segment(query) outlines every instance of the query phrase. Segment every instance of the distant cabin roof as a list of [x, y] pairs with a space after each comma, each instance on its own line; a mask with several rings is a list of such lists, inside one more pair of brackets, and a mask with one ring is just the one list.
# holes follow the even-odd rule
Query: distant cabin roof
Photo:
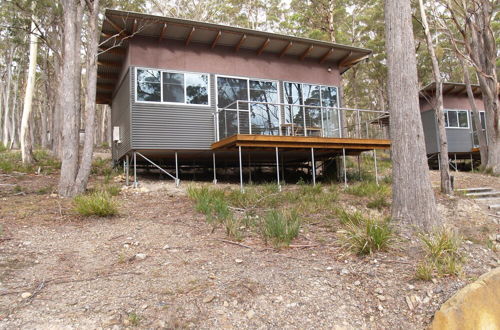
[[[443, 95], [467, 95], [466, 88], [466, 83], [447, 82], [443, 82]], [[436, 83], [432, 82], [420, 90], [420, 94], [422, 97], [427, 96], [431, 96], [435, 94], [436, 90]], [[481, 96], [481, 91], [480, 86], [476, 84], [471, 85], [474, 96]]]
[[368, 57], [372, 52], [371, 50], [317, 40], [224, 25], [201, 22], [190, 20], [131, 12], [106, 9], [101, 32], [98, 62], [97, 103], [111, 103], [111, 94], [117, 82], [118, 76], [125, 58], [128, 40], [136, 36], [143, 36], [156, 38], [160, 41], [166, 39], [182, 41], [187, 45], [191, 43], [205, 44], [212, 48], [220, 46], [232, 47], [236, 51], [240, 50], [255, 51], [257, 56], [263, 53], [274, 54], [278, 57], [296, 57], [297, 61], [314, 60], [320, 63], [338, 63], [341, 73]]

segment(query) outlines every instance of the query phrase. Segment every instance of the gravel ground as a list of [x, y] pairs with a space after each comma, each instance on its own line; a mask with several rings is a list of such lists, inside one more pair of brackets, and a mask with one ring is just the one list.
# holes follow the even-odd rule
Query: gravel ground
[[[0, 223], [2, 227], [0, 242], [0, 329], [30, 328], [67, 329], [107, 328], [119, 329], [137, 326], [141, 328], [382, 328], [425, 329], [438, 307], [459, 289], [490, 269], [500, 265], [500, 255], [485, 245], [485, 237], [500, 233], [498, 225], [494, 223], [483, 208], [470, 199], [439, 197], [440, 207], [449, 224], [465, 235], [464, 252], [467, 258], [463, 278], [447, 277], [425, 282], [414, 279], [415, 267], [421, 256], [415, 236], [402, 227], [399, 242], [389, 251], [362, 258], [350, 254], [342, 249], [333, 231], [320, 224], [306, 224], [293, 248], [277, 250], [265, 245], [258, 237], [250, 236], [238, 245], [228, 240], [222, 229], [213, 230], [194, 209], [184, 192], [170, 184], [145, 183], [148, 189], [123, 191], [118, 198], [121, 204], [120, 215], [109, 219], [83, 219], [73, 213], [70, 201], [46, 193], [57, 183], [54, 176], [20, 176], [0, 176], [1, 183], [21, 185], [24, 195], [15, 193], [10, 186], [0, 186]], [[464, 178], [459, 173], [457, 180], [462, 185], [477, 186], [481, 179], [490, 186], [499, 184], [499, 179], [472, 174], [473, 178]]]

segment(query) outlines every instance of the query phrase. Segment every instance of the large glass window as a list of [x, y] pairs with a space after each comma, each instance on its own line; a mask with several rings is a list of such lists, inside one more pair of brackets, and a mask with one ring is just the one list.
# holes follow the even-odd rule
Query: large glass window
[[[480, 111], [479, 113], [480, 117], [481, 126], [484, 131], [486, 128], [485, 113], [484, 111]], [[476, 130], [474, 116], [472, 112], [470, 112], [471, 123], [473, 131], [474, 130]]]
[[304, 135], [304, 126], [308, 135], [321, 135], [331, 137], [336, 136], [340, 136], [338, 112], [338, 99], [337, 88], [332, 86], [324, 86], [308, 84], [284, 82], [285, 103], [291, 105], [285, 107], [285, 126], [290, 126], [288, 134]]
[[[218, 97], [218, 108], [224, 108], [228, 107], [231, 109], [237, 109], [236, 101], [240, 100], [244, 101], [248, 101], [248, 81], [245, 79], [234, 78], [224, 77], [217, 77]], [[240, 102], [239, 109], [247, 109], [247, 103]]]
[[450, 128], [469, 128], [468, 113], [468, 111], [464, 110], [446, 110], [445, 113], [445, 127]]
[[137, 101], [159, 102], [163, 102], [187, 104], [205, 105], [209, 105], [209, 79], [208, 74], [190, 73], [185, 73], [145, 69], [137, 69]]
[[251, 114], [252, 134], [278, 135], [279, 131], [279, 109], [276, 103], [279, 103], [277, 82], [272, 81], [249, 80], [250, 101], [258, 102], [260, 103], [250, 103], [251, 109]]
[[160, 71], [157, 70], [139, 69], [137, 71], [137, 101], [146, 101], [159, 102], [161, 101], [160, 97], [161, 91], [161, 84]]

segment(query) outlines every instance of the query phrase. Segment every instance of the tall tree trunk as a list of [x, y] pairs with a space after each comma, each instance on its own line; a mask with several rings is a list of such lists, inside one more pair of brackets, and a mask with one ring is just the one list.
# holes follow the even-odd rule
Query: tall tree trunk
[[428, 50], [432, 64], [432, 70], [436, 86], [436, 89], [434, 99], [434, 108], [437, 121], [440, 146], [440, 166], [441, 188], [441, 192], [447, 194], [453, 194], [449, 168], [449, 158], [447, 136], [445, 124], [445, 120], [443, 102], [443, 79], [441, 78], [441, 74], [430, 31], [424, 6], [423, 0], [419, 0], [419, 4], [422, 23], [424, 30]]
[[12, 65], [13, 59], [15, 55], [15, 48], [13, 47], [10, 52], [8, 57], [7, 68], [7, 77], [4, 104], [5, 109], [4, 114], [3, 132], [3, 136], [2, 140], [4, 145], [7, 146], [9, 142], [10, 135], [11, 129], [11, 119], [10, 121], [11, 115], [10, 96], [12, 77]]
[[89, 37], [87, 45], [87, 56], [86, 69], [87, 77], [85, 111], [85, 139], [81, 161], [78, 173], [76, 179], [73, 193], [78, 194], [83, 193], [86, 189], [91, 169], [94, 143], [96, 116], [96, 94], [97, 72], [97, 51], [99, 34], [98, 25], [99, 0], [93, 0], [92, 8], [89, 8], [89, 22], [88, 31]]
[[481, 164], [485, 167], [488, 163], [488, 148], [485, 133], [482, 128], [482, 126], [479, 112], [476, 105], [475, 100], [470, 81], [470, 75], [467, 67], [463, 61], [461, 61], [462, 65], [464, 69], [464, 80], [466, 85], [466, 89], [469, 103], [471, 107], [474, 120], [474, 126], [473, 128], [476, 132], [479, 144], [479, 148], [481, 160]]
[[80, 49], [75, 47], [79, 44], [76, 39], [78, 35], [76, 28], [78, 20], [77, 14], [82, 11], [78, 8], [82, 6], [81, 0], [62, 0], [63, 14], [64, 47], [63, 51], [61, 79], [59, 87], [59, 99], [58, 103], [61, 108], [63, 117], [62, 128], [62, 144], [61, 171], [59, 183], [59, 195], [68, 197], [72, 195], [78, 167], [78, 130], [76, 125], [79, 112], [77, 108], [77, 95], [81, 92], [75, 88], [79, 85], [80, 77], [80, 73], [77, 69], [80, 65]]
[[63, 118], [64, 106], [59, 102], [62, 102], [62, 96], [60, 95], [63, 91], [63, 88], [59, 87], [61, 86], [63, 67], [64, 49], [64, 39], [65, 37], [61, 27], [58, 32], [62, 41], [61, 52], [61, 56], [54, 56], [54, 79], [53, 79], [56, 91], [54, 99], [54, 112], [52, 118], [52, 151], [53, 155], [60, 159], [62, 158], [62, 130]]
[[20, 86], [20, 82], [21, 78], [18, 74], [18, 78], [16, 80], [16, 84], [14, 88], [14, 93], [12, 102], [10, 124], [10, 130], [9, 137], [10, 135], [9, 148], [12, 149], [18, 149], [18, 136], [17, 123], [20, 122], [18, 107], [18, 97]]
[[395, 220], [429, 230], [441, 220], [437, 212], [434, 194], [431, 185], [426, 157], [424, 134], [419, 108], [416, 58], [413, 33], [410, 0], [385, 0], [385, 13], [386, 47], [388, 62], [388, 98], [391, 117], [390, 124], [390, 132], [392, 140], [393, 190], [392, 216]]
[[494, 11], [491, 3], [487, 0], [475, 0], [473, 11], [471, 18], [467, 18], [466, 23], [471, 33], [468, 42], [468, 48], [469, 54], [475, 64], [476, 69], [485, 108], [486, 119], [486, 133], [488, 137], [488, 161], [484, 169], [491, 169], [494, 174], [500, 174], [500, 103], [498, 95], [498, 84], [496, 68], [497, 51], [496, 44], [491, 25], [492, 16]]
[[34, 16], [31, 23], [31, 28], [29, 54], [29, 65], [25, 95], [21, 122], [20, 137], [22, 160], [23, 164], [30, 164], [34, 162], [32, 147], [33, 149], [32, 141], [30, 138], [28, 130], [29, 128], [29, 121], [32, 110], [32, 104], [35, 86], [36, 68], [37, 61], [38, 39], [37, 35], [35, 33], [36, 26], [34, 22]]

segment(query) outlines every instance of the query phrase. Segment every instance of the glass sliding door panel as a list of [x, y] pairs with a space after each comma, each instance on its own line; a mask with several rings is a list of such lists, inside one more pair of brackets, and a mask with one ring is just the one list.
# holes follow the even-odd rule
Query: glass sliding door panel
[[284, 129], [284, 134], [289, 135], [304, 135], [303, 131], [304, 123], [304, 114], [303, 107], [300, 107], [303, 103], [302, 84], [296, 83], [284, 82], [284, 94], [285, 103], [288, 104], [285, 108], [285, 113], [284, 120], [285, 118]]
[[337, 88], [333, 87], [323, 86], [321, 90], [321, 95], [323, 110], [323, 136], [328, 137], [340, 137], [340, 121], [339, 110], [337, 109], [338, 105]]
[[[305, 123], [308, 135], [314, 136], [318, 136], [322, 135], [321, 131], [322, 127], [321, 118], [321, 91], [320, 86], [315, 85], [303, 84], [303, 96], [305, 108]], [[315, 106], [313, 107], [307, 107], [309, 106]]]
[[252, 134], [275, 135], [279, 135], [279, 107], [275, 104], [279, 102], [278, 97], [277, 83], [269, 81], [249, 80], [250, 88], [250, 101], [258, 102], [260, 103], [250, 103], [251, 115]]

